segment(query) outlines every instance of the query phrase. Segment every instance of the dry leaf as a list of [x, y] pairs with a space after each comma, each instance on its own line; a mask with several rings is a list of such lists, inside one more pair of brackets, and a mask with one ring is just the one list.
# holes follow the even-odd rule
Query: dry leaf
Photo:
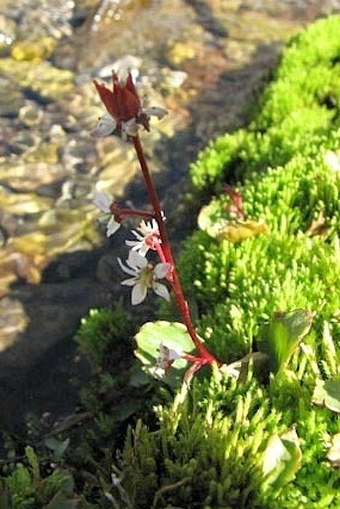
[[317, 219], [313, 220], [312, 223], [306, 232], [307, 235], [310, 236], [320, 235], [324, 235], [327, 233], [328, 227], [326, 223], [326, 219], [323, 211], [320, 211], [319, 215], [318, 215]]
[[237, 220], [228, 223], [218, 232], [218, 237], [230, 241], [228, 242], [237, 243], [247, 239], [253, 236], [264, 234], [268, 234], [270, 230], [268, 226], [262, 221], [257, 222], [252, 220]]
[[332, 437], [332, 441], [330, 449], [329, 449], [326, 457], [330, 462], [333, 467], [340, 467], [340, 433], [338, 433]]

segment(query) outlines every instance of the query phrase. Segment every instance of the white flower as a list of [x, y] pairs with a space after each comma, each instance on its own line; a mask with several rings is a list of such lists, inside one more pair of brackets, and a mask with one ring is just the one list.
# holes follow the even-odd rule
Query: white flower
[[98, 121], [98, 123], [96, 127], [91, 131], [91, 135], [96, 138], [99, 138], [108, 136], [113, 133], [113, 132], [116, 128], [117, 124], [116, 120], [108, 113], [105, 113]]
[[96, 191], [94, 197], [93, 204], [103, 213], [99, 217], [99, 222], [106, 225], [107, 229], [107, 235], [108, 237], [114, 234], [118, 230], [121, 225], [118, 221], [116, 221], [114, 216], [111, 211], [112, 200], [110, 196], [104, 192], [100, 192]]
[[137, 240], [128, 240], [124, 242], [131, 247], [132, 251], [136, 251], [138, 253], [142, 256], [146, 256], [149, 249], [155, 249], [155, 243], [160, 243], [159, 234], [159, 230], [157, 222], [154, 218], [151, 222], [146, 222], [142, 220], [137, 230], [132, 230], [132, 232], [135, 236]]
[[152, 288], [155, 293], [166, 300], [170, 299], [169, 291], [165, 285], [158, 282], [158, 280], [164, 278], [170, 269], [170, 264], [166, 263], [159, 263], [154, 266], [148, 262], [146, 258], [131, 250], [125, 266], [118, 257], [118, 261], [121, 269], [132, 277], [123, 281], [122, 280], [122, 285], [132, 286], [131, 300], [132, 305], [136, 305], [144, 301], [148, 288]]
[[160, 120], [167, 114], [167, 110], [163, 109], [165, 108], [157, 107], [150, 107], [148, 108], [142, 108], [142, 113], [146, 114], [148, 116], [154, 116], [159, 120]]
[[161, 343], [159, 347], [159, 355], [156, 360], [156, 367], [163, 369], [164, 369], [166, 373], [170, 368], [172, 364], [175, 360], [179, 359], [182, 357], [176, 350], [169, 348], [162, 343]]
[[[108, 112], [101, 117], [100, 117], [96, 126], [91, 132], [91, 135], [95, 138], [99, 138], [106, 137], [112, 134], [118, 126], [123, 140], [127, 142], [128, 136], [136, 136], [141, 125], [138, 121], [138, 117], [134, 117], [126, 121], [122, 121], [118, 124], [114, 117]], [[160, 120], [168, 113], [165, 109], [159, 107], [141, 108], [139, 115], [141, 119], [147, 119], [151, 116], [153, 116]]]
[[131, 136], [136, 136], [140, 127], [137, 123], [135, 118], [133, 118], [121, 123], [122, 135], [123, 140], [126, 141], [128, 135]]

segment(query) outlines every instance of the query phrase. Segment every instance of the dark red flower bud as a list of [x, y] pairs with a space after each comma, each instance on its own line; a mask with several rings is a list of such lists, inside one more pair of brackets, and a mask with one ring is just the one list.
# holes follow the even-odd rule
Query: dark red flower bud
[[130, 73], [128, 75], [125, 82], [120, 82], [117, 75], [113, 72], [112, 76], [113, 82], [113, 92], [104, 85], [94, 81], [95, 86], [98, 92], [100, 97], [108, 112], [118, 123], [127, 121], [138, 116], [142, 106], [141, 101], [138, 95]]

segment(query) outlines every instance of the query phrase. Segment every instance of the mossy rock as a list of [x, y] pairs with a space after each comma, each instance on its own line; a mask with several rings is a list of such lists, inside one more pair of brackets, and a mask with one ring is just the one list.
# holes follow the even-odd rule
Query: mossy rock
[[340, 116], [340, 42], [339, 38], [340, 16], [333, 16], [318, 21], [294, 37], [284, 51], [274, 79], [264, 93], [258, 105], [252, 121], [248, 129], [242, 129], [234, 133], [225, 135], [212, 142], [199, 156], [197, 162], [192, 165], [191, 172], [194, 184], [199, 189], [212, 189], [225, 180], [243, 180], [254, 172], [258, 173], [264, 171], [268, 168], [286, 164], [292, 157], [302, 150], [308, 155], [308, 148], [318, 143], [323, 133], [327, 139], [330, 131], [339, 126]]

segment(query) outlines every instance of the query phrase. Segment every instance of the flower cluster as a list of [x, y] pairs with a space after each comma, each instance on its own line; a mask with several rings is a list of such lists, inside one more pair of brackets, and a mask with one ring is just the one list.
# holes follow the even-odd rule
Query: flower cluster
[[[118, 259], [119, 265], [123, 271], [133, 277], [122, 281], [122, 285], [132, 286], [131, 301], [134, 306], [144, 301], [148, 289], [152, 289], [155, 293], [166, 300], [170, 300], [170, 295], [167, 287], [158, 280], [168, 277], [171, 278], [171, 264], [166, 262], [157, 263], [155, 266], [147, 260], [146, 256], [149, 250], [154, 251], [162, 252], [160, 236], [158, 226], [156, 221], [153, 219], [149, 222], [142, 220], [137, 230], [132, 230], [136, 240], [126, 240], [126, 244], [131, 248], [125, 266], [119, 257]], [[119, 208], [106, 193], [96, 192], [93, 203], [102, 213], [99, 217], [99, 222], [106, 225], [107, 233], [107, 237], [113, 234], [121, 227], [122, 216], [129, 215], [129, 211], [125, 211]], [[161, 255], [161, 260], [165, 259], [164, 255]]]

